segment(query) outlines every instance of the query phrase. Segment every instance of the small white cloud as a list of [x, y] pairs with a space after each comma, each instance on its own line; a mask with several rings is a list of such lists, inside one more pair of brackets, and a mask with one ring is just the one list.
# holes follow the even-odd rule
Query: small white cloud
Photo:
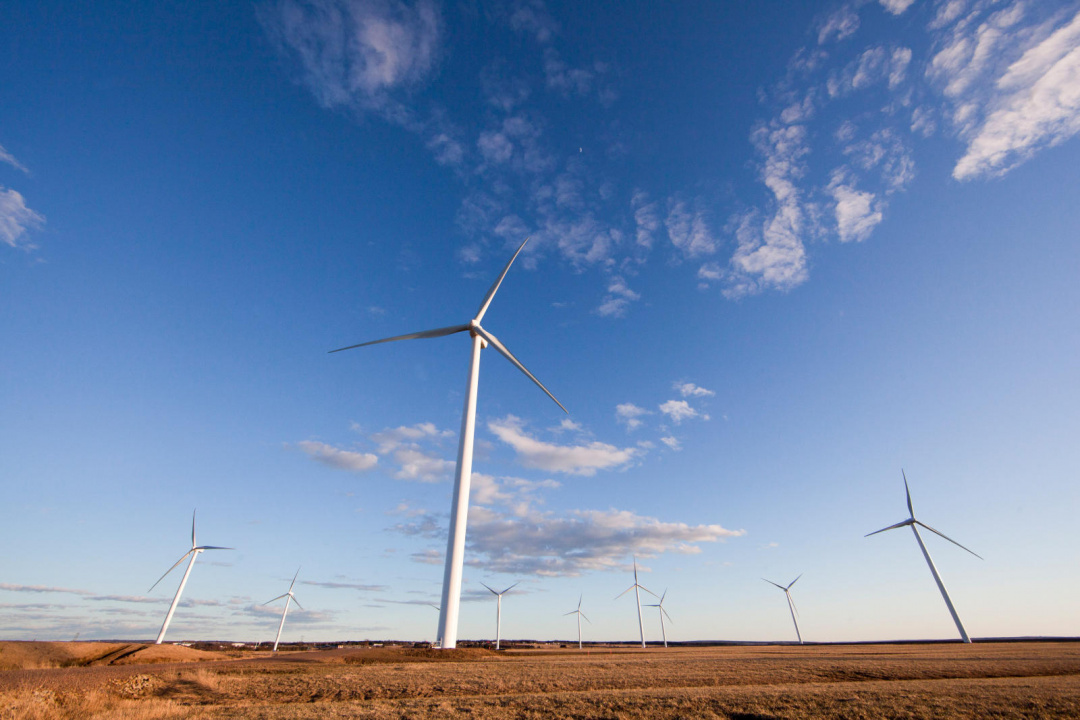
[[0, 243], [6, 244], [13, 248], [21, 248], [29, 251], [35, 247], [26, 238], [27, 231], [39, 227], [44, 223], [44, 217], [26, 206], [23, 196], [15, 190], [0, 188]]
[[583, 445], [571, 445], [565, 446], [543, 442], [524, 433], [522, 421], [511, 414], [502, 419], [489, 422], [488, 427], [499, 439], [513, 448], [523, 466], [555, 472], [591, 476], [598, 470], [623, 467], [633, 461], [641, 453], [633, 448], [619, 448], [602, 442], [594, 442]]
[[651, 414], [651, 412], [632, 403], [624, 403], [616, 406], [616, 420], [626, 425], [629, 432], [643, 425], [643, 421], [638, 418]]
[[660, 222], [657, 203], [648, 201], [648, 194], [638, 189], [632, 196], [631, 205], [634, 211], [634, 218], [636, 226], [635, 238], [637, 245], [646, 248], [651, 248], [654, 241], [655, 233], [659, 230]]
[[822, 24], [818, 33], [818, 41], [819, 45], [831, 42], [843, 40], [856, 32], [860, 25], [859, 17], [852, 7], [845, 5], [830, 15]]
[[510, 140], [502, 132], [484, 132], [480, 134], [477, 144], [479, 150], [486, 161], [497, 164], [509, 161], [513, 154], [514, 147]]
[[678, 200], [671, 202], [668, 215], [665, 224], [667, 228], [670, 241], [677, 248], [688, 258], [692, 258], [715, 253], [718, 243], [709, 230], [703, 212], [690, 209], [684, 201]]
[[873, 193], [859, 191], [849, 185], [843, 184], [839, 173], [827, 189], [835, 201], [835, 212], [839, 237], [842, 242], [856, 241], [860, 242], [866, 239], [877, 225], [883, 220], [883, 215]]
[[0, 146], [0, 162], [6, 163], [19, 170], [25, 174], [29, 175], [29, 170], [1, 145]]
[[699, 417], [698, 411], [691, 407], [687, 401], [683, 400], [669, 400], [659, 406], [660, 411], [671, 419], [674, 423], [678, 425], [684, 420]]
[[392, 456], [401, 468], [393, 474], [395, 478], [403, 480], [413, 480], [423, 482], [437, 482], [444, 479], [453, 471], [456, 466], [454, 462], [423, 451], [414, 447], [403, 447], [395, 450]]
[[670, 436], [662, 437], [659, 440], [663, 443], [670, 449], [674, 451], [679, 451], [682, 449], [680, 441], [674, 437]]
[[903, 13], [913, 4], [914, 0], [879, 0], [880, 3], [886, 11], [894, 15], [899, 15]]
[[371, 435], [370, 439], [378, 445], [378, 453], [387, 454], [403, 445], [413, 445], [419, 441], [427, 439], [438, 440], [454, 437], [454, 432], [447, 430], [440, 430], [432, 423], [426, 422], [410, 426], [401, 426], [397, 428], [390, 428]]
[[688, 382], [684, 383], [677, 382], [673, 384], [673, 388], [677, 391], [684, 397], [705, 397], [714, 396], [715, 392]]
[[630, 302], [640, 299], [640, 295], [629, 288], [625, 280], [621, 277], [613, 277], [609, 283], [608, 294], [597, 311], [601, 316], [622, 317]]
[[378, 458], [375, 454], [354, 452], [339, 449], [325, 443], [314, 441], [301, 441], [296, 445], [311, 458], [321, 463], [333, 468], [355, 472], [361, 472], [372, 469], [378, 462]]

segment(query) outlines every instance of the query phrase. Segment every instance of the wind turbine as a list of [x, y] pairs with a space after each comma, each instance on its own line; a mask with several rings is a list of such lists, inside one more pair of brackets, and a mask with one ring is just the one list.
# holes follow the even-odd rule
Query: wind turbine
[[526, 238], [486, 294], [474, 318], [467, 323], [361, 343], [329, 351], [336, 352], [376, 344], [401, 340], [434, 338], [468, 331], [472, 339], [472, 349], [462, 421], [451, 512], [452, 517], [447, 547], [438, 634], [443, 650], [456, 647], [469, 495], [471, 479], [480, 351], [490, 344], [545, 392], [565, 412], [569, 412], [496, 337], [482, 327], [480, 323], [510, 267], [527, 242]]
[[905, 526], [910, 526], [935, 580], [944, 600], [964, 643], [970, 643], [971, 641], [954, 607], [943, 582], [919, 533], [917, 526], [920, 526], [938, 535], [968, 552], [982, 560], [983, 558], [969, 549], [915, 518], [905, 473], [902, 469], [902, 475], [904, 479], [907, 504], [910, 514], [909, 519], [866, 535], [866, 537]]
[[646, 607], [657, 607], [659, 611], [663, 637], [664, 647], [667, 648], [668, 646], [666, 638], [666, 629], [664, 619], [666, 615], [668, 620], [671, 620], [670, 616], [664, 608], [663, 603], [666, 596], [666, 588], [664, 592], [661, 596], [657, 604], [647, 604]]
[[774, 582], [763, 578], [762, 579], [771, 584], [784, 591], [791, 613], [799, 644], [803, 644], [797, 621], [797, 611], [789, 590], [797, 581], [801, 577], [801, 573], [798, 577], [785, 587]]
[[190, 555], [191, 559], [188, 565], [155, 643], [161, 644], [165, 635], [197, 557], [206, 550], [230, 550], [234, 548], [214, 546], [197, 546], [195, 531], [195, 511], [193, 511], [192, 530], [192, 546], [161, 578], [152, 585], [148, 592], [152, 591], [169, 573], [183, 562]]
[[295, 602], [302, 610], [302, 606], [296, 598], [293, 592], [293, 587], [299, 572], [299, 567], [287, 592], [263, 604], [266, 605], [286, 597], [286, 602], [283, 611], [277, 634], [272, 652], [276, 653], [282, 632], [286, 616], [291, 602]]
[[579, 597], [579, 602], [576, 610], [564, 614], [564, 616], [571, 615], [577, 615], [577, 621], [579, 645], [579, 650], [582, 649], [582, 641], [581, 620], [583, 617], [586, 621], [591, 623], [581, 610], [583, 595]]
[[496, 646], [496, 650], [500, 650], [501, 628], [501, 602], [502, 596], [508, 592], [520, 582], [515, 583], [501, 592], [497, 592], [482, 582], [480, 583], [491, 592], [497, 596], [497, 625]]
[[634, 561], [634, 573], [635, 583], [614, 598], [617, 599], [631, 590], [635, 591], [639, 624], [639, 628], [642, 648], [646, 647], [644, 636], [643, 624], [640, 599], [640, 590], [644, 590], [655, 597], [655, 594], [639, 584], [635, 556]]

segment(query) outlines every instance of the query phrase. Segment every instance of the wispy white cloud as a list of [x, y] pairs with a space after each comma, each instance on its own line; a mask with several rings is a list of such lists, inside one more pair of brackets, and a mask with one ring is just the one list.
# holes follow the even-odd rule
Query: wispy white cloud
[[[1004, 174], [1041, 150], [1061, 143], [1080, 132], [1080, 11], [1048, 35], [1023, 47], [1023, 54], [995, 80], [992, 93], [983, 108], [971, 111], [961, 102], [954, 117], [968, 141], [966, 152], [956, 164], [952, 175], [959, 180]], [[1025, 6], [1018, 4], [1012, 7], [1018, 10]], [[972, 64], [976, 63], [977, 52], [972, 58]], [[985, 40], [985, 31], [980, 39]]]
[[634, 448], [622, 448], [596, 441], [581, 445], [561, 445], [541, 441], [525, 433], [522, 420], [512, 415], [489, 422], [488, 427], [499, 439], [513, 448], [523, 466], [555, 472], [588, 476], [594, 475], [599, 470], [614, 469], [626, 466], [640, 455], [641, 451]]
[[21, 163], [8, 151], [0, 144], [0, 162], [6, 163], [19, 170], [25, 174], [29, 175], [29, 170]]
[[22, 195], [14, 189], [5, 189], [0, 186], [0, 242], [15, 248], [30, 250], [36, 247], [28, 240], [27, 231], [41, 226], [45, 221], [43, 216], [28, 207]]
[[300, 585], [305, 585], [330, 589], [342, 589], [355, 590], [367, 592], [380, 592], [384, 591], [388, 588], [382, 585], [358, 583], [352, 582], [324, 581], [300, 580]]
[[316, 441], [302, 441], [295, 444], [310, 457], [318, 462], [333, 468], [355, 472], [362, 472], [374, 468], [378, 462], [378, 457], [370, 453], [363, 453], [339, 449], [328, 444]]
[[879, 0], [880, 4], [884, 7], [886, 11], [894, 15], [899, 15], [905, 12], [914, 2], [914, 0]]
[[632, 431], [642, 426], [643, 422], [640, 418], [645, 415], [651, 414], [651, 412], [632, 403], [625, 403], [616, 405], [616, 421], [626, 425], [628, 431]]
[[681, 442], [676, 438], [672, 436], [665, 436], [660, 438], [660, 441], [670, 449], [674, 451], [679, 451], [682, 449]]
[[597, 309], [597, 313], [604, 317], [623, 317], [629, 304], [633, 301], [640, 299], [640, 294], [630, 289], [623, 278], [618, 276], [612, 278], [608, 286], [608, 293], [601, 304]]
[[689, 382], [675, 382], [672, 387], [684, 397], [710, 397], [715, 395], [714, 391], [701, 387]]
[[433, 423], [425, 422], [410, 426], [400, 426], [396, 428], [388, 428], [371, 435], [370, 439], [377, 444], [379, 454], [387, 454], [404, 445], [411, 446], [422, 440], [431, 439], [437, 440], [451, 438], [455, 434], [451, 431], [438, 429]]
[[882, 220], [883, 216], [880, 207], [873, 193], [860, 191], [845, 183], [843, 173], [836, 172], [828, 189], [835, 202], [835, 214], [840, 242], [864, 241]]
[[818, 32], [818, 44], [822, 45], [832, 42], [837, 42], [853, 35], [860, 28], [860, 19], [854, 8], [850, 5], [844, 5], [825, 18], [821, 23]]
[[669, 210], [665, 223], [670, 241], [685, 257], [694, 258], [715, 253], [719, 242], [708, 228], [704, 211], [690, 208], [684, 200], [672, 200], [669, 205]]
[[321, 104], [327, 107], [358, 104], [367, 107], [385, 106], [388, 91], [414, 85], [424, 80], [433, 69], [438, 55], [441, 23], [438, 10], [432, 2], [421, 0], [411, 5], [399, 0], [321, 0], [317, 2], [300, 2], [296, 0], [278, 0], [261, 8], [259, 16], [270, 37], [286, 52], [295, 56], [303, 69], [305, 82]]
[[82, 596], [90, 596], [94, 594], [90, 591], [61, 587], [37, 585], [26, 585], [7, 583], [0, 583], [0, 591], [32, 593], [57, 593], [72, 594]]
[[680, 424], [684, 420], [700, 417], [704, 419], [708, 419], [708, 415], [702, 415], [685, 400], [669, 400], [659, 406], [660, 411], [671, 419], [676, 425]]

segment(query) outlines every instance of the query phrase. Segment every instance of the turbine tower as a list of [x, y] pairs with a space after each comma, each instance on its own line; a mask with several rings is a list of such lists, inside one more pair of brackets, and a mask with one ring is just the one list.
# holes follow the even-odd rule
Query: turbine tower
[[635, 556], [634, 561], [634, 575], [635, 583], [614, 598], [617, 599], [631, 590], [635, 591], [638, 618], [639, 622], [639, 629], [642, 648], [646, 647], [644, 636], [643, 624], [640, 599], [640, 590], [644, 590], [655, 597], [656, 594], [639, 584]]
[[211, 546], [197, 546], [195, 531], [195, 511], [193, 511], [192, 530], [192, 546], [163, 576], [150, 587], [148, 593], [190, 555], [191, 559], [184, 574], [181, 582], [156, 640], [154, 644], [161, 644], [165, 635], [197, 557], [206, 550], [230, 550], [234, 548]]
[[497, 592], [485, 584], [481, 582], [481, 584], [497, 597], [497, 623], [496, 646], [496, 650], [500, 650], [501, 628], [501, 604], [502, 596], [518, 585], [518, 581], [501, 592]]
[[797, 581], [801, 577], [801, 573], [798, 577], [785, 587], [774, 582], [763, 578], [762, 579], [782, 590], [785, 594], [791, 613], [792, 619], [794, 623], [799, 644], [803, 644], [803, 642], [797, 621], [797, 611], [789, 590]]
[[480, 323], [510, 267], [527, 242], [526, 238], [486, 294], [476, 315], [467, 323], [361, 343], [330, 351], [335, 352], [376, 344], [401, 340], [434, 338], [468, 331], [472, 339], [472, 348], [461, 428], [445, 565], [438, 633], [441, 648], [448, 649], [456, 647], [468, 508], [471, 479], [480, 351], [490, 344], [545, 392], [564, 412], [568, 412], [540, 381], [492, 334], [483, 328]]
[[582, 639], [581, 620], [583, 617], [586, 621], [591, 623], [581, 610], [583, 595], [579, 597], [579, 602], [576, 610], [564, 614], [564, 616], [571, 615], [577, 615], [578, 638], [579, 646], [579, 650], [582, 649]]
[[666, 598], [666, 588], [659, 600], [659, 602], [655, 604], [647, 604], [646, 607], [657, 607], [659, 611], [664, 647], [667, 648], [668, 646], [666, 638], [666, 629], [664, 620], [666, 615], [668, 620], [671, 620], [670, 616], [663, 606], [664, 599]]
[[282, 632], [286, 616], [291, 602], [295, 602], [302, 610], [302, 606], [295, 597], [293, 590], [299, 571], [299, 567], [287, 592], [263, 604], [266, 605], [286, 597], [286, 601], [281, 618], [277, 634], [272, 652], [276, 653]]
[[948, 609], [964, 643], [971, 643], [970, 639], [949, 596], [945, 586], [919, 533], [917, 526], [921, 526], [927, 530], [938, 535], [968, 552], [982, 560], [983, 558], [969, 549], [915, 518], [908, 485], [906, 478], [906, 473], [902, 470], [909, 513], [909, 519], [866, 535], [866, 537], [890, 530], [906, 526], [910, 526], [935, 580]]

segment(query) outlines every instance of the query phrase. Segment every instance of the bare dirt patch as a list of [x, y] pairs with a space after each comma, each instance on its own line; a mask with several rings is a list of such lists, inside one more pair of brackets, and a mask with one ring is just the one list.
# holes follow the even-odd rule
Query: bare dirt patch
[[596, 649], [551, 652], [464, 650], [446, 652], [405, 648], [347, 649], [262, 655], [192, 664], [101, 666], [39, 670], [13, 684], [12, 672], [0, 672], [0, 718], [151, 717], [292, 718], [539, 718], [801, 718], [824, 717], [867, 718], [1017, 718], [1080, 717], [1080, 643], [1031, 643], [914, 645], [713, 647], [636, 650]]

